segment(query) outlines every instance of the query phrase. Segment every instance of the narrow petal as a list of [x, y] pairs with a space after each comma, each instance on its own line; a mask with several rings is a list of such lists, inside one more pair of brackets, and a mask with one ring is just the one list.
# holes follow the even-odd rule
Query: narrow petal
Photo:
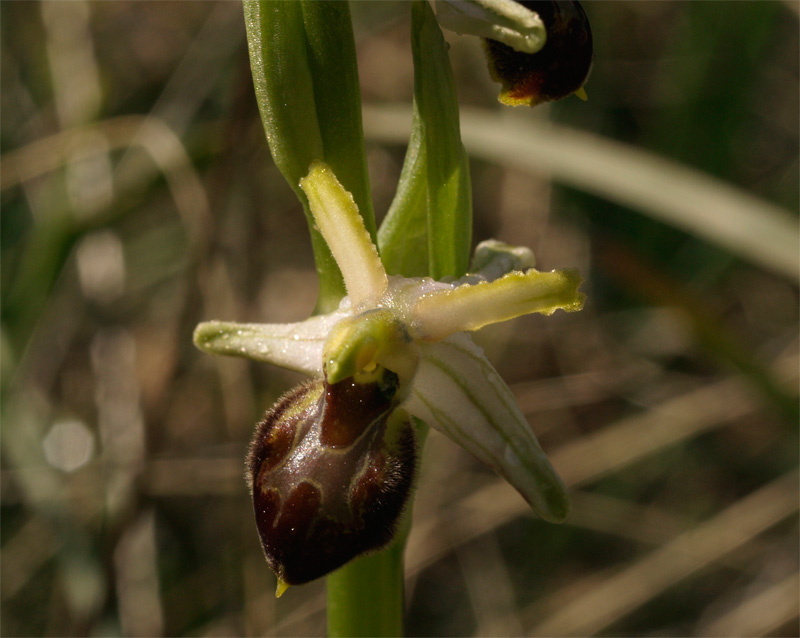
[[574, 311], [581, 310], [585, 296], [577, 290], [583, 281], [578, 272], [573, 270], [560, 270], [548, 272], [540, 272], [532, 269], [525, 272], [512, 272], [494, 281], [486, 281], [445, 290], [422, 297], [417, 303], [413, 311], [412, 333], [415, 338], [436, 341], [456, 332], [476, 330], [486, 325], [504, 321], [526, 314], [537, 312], [548, 315], [559, 309]]
[[421, 359], [411, 395], [403, 407], [411, 414], [423, 420], [449, 437], [496, 471], [512, 484], [542, 518], [554, 522], [562, 522], [569, 513], [569, 498], [564, 485], [550, 464], [509, 389], [478, 346], [466, 335], [458, 334], [436, 343], [421, 345]]
[[198, 325], [194, 333], [194, 342], [197, 347], [207, 353], [242, 357], [267, 362], [313, 376], [318, 376], [322, 374], [323, 347], [328, 333], [335, 324], [350, 314], [342, 312], [336, 312], [314, 317], [302, 322], [286, 324], [250, 324], [215, 321], [205, 322]]
[[375, 304], [387, 287], [387, 276], [380, 258], [360, 215], [352, 196], [339, 182], [329, 167], [321, 162], [313, 162], [307, 176], [300, 180], [300, 186], [306, 195], [315, 221], [338, 265], [354, 308], [359, 311], [365, 304]]

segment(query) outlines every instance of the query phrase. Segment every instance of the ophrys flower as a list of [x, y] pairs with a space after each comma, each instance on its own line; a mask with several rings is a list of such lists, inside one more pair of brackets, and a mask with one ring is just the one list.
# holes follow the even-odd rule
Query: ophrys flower
[[365, 551], [378, 548], [391, 538], [412, 485], [417, 460], [411, 417], [416, 417], [447, 435], [505, 477], [546, 521], [564, 521], [569, 511], [568, 493], [544, 454], [505, 382], [466, 332], [532, 312], [549, 314], [558, 309], [573, 311], [582, 308], [581, 277], [573, 270], [537, 272], [530, 251], [490, 241], [477, 247], [472, 273], [455, 282], [438, 282], [428, 278], [388, 277], [352, 198], [325, 164], [315, 162], [301, 183], [317, 225], [340, 268], [348, 293], [336, 311], [293, 324], [242, 324], [211, 321], [197, 326], [194, 343], [207, 352], [247, 357], [304, 372], [317, 379], [290, 392], [276, 404], [256, 431], [247, 467], [253, 495], [256, 517], [267, 559], [282, 583], [297, 584], [322, 576]]

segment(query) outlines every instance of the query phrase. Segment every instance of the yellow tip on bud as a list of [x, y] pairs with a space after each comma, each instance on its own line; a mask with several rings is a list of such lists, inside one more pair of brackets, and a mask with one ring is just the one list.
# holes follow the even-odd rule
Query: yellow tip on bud
[[289, 587], [290, 585], [284, 581], [279, 577], [278, 577], [277, 581], [277, 585], [275, 594], [276, 598], [280, 598], [285, 592]]
[[585, 87], [581, 87], [573, 93], [575, 95], [583, 101], [587, 101], [588, 100], [588, 96], [584, 88]]

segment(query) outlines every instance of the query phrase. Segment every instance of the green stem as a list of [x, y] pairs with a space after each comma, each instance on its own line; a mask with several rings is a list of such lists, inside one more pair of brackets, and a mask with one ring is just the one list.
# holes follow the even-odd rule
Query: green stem
[[403, 559], [405, 539], [404, 535], [383, 551], [356, 559], [327, 577], [327, 597], [328, 633], [329, 637], [346, 636], [403, 636], [404, 596]]

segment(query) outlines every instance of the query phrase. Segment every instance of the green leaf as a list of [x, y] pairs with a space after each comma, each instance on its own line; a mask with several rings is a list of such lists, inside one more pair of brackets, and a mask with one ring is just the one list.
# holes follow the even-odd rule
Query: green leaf
[[416, 2], [412, 8], [412, 48], [415, 70], [414, 107], [411, 136], [396, 195], [379, 232], [378, 243], [388, 273], [408, 276], [459, 277], [467, 271], [471, 237], [471, 199], [468, 160], [460, 139], [458, 105], [454, 82], [447, 54], [447, 46], [432, 11], [426, 2]]
[[321, 159], [324, 153], [322, 139], [315, 108], [314, 84], [307, 55], [307, 42], [301, 4], [294, 2], [273, 2], [265, 0], [244, 0], [244, 10], [252, 72], [258, 104], [267, 139], [275, 162], [293, 189], [298, 192], [300, 178], [305, 175], [312, 160]]
[[299, 180], [305, 176], [313, 160], [321, 160], [330, 165], [346, 189], [352, 194], [371, 236], [375, 237], [375, 226], [368, 179], [361, 121], [361, 109], [354, 41], [348, 3], [329, 1], [284, 2], [272, 0], [243, 0], [249, 50], [256, 95], [266, 135], [275, 163], [303, 204], [309, 226], [320, 284], [317, 312], [333, 310], [345, 291], [340, 273], [324, 241], [314, 226], [306, 197], [299, 188]]
[[428, 217], [426, 152], [418, 110], [415, 100], [413, 110], [412, 127], [408, 147], [395, 196], [378, 232], [378, 245], [381, 258], [388, 273], [394, 275], [402, 274], [407, 277], [420, 277], [429, 275], [428, 235], [427, 221]]
[[352, 195], [373, 241], [376, 235], [375, 223], [363, 136], [360, 92], [355, 45], [348, 2], [307, 0], [301, 3], [308, 44], [308, 59], [314, 84], [315, 106], [324, 149], [324, 160], [332, 169], [337, 178]]
[[461, 142], [457, 96], [444, 38], [433, 13], [427, 2], [415, 1], [412, 8], [412, 50], [415, 68], [415, 82], [414, 95], [418, 110], [421, 133], [424, 142], [427, 179], [429, 274], [436, 279], [462, 276], [468, 268], [471, 237], [472, 212], [468, 158]]

